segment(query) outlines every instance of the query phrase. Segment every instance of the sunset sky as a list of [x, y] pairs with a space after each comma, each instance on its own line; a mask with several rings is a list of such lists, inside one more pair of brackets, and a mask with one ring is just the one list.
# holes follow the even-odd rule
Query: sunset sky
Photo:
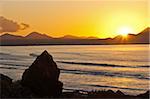
[[37, 31], [38, 32], [47, 34], [54, 37], [59, 37], [65, 35], [86, 36], [94, 36], [102, 38], [111, 37], [113, 37], [125, 31], [134, 33], [138, 33], [145, 28], [149, 26], [150, 26], [150, 22], [148, 19], [149, 15], [148, 10], [148, 0], [1, 0], [0, 3], [0, 16], [2, 16], [7, 19], [16, 22], [19, 24], [23, 23], [29, 25], [27, 29], [25, 29], [19, 30], [15, 32], [11, 32], [11, 33], [24, 36], [33, 31]]

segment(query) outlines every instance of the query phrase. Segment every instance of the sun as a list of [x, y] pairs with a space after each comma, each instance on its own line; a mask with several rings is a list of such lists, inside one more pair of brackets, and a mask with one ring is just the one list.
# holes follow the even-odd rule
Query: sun
[[132, 29], [128, 27], [120, 27], [118, 30], [118, 34], [124, 36], [126, 36], [130, 33], [132, 33]]

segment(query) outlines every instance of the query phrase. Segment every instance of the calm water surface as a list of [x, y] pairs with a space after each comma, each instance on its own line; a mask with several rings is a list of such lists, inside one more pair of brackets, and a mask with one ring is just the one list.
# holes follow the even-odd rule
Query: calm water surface
[[21, 79], [22, 74], [26, 68], [28, 68], [35, 59], [38, 54], [39, 56], [42, 51], [46, 50], [52, 55], [58, 66], [61, 70], [60, 79], [64, 84], [64, 88], [69, 89], [91, 90], [106, 90], [111, 89], [115, 91], [120, 90], [128, 94], [136, 94], [144, 92], [149, 89], [149, 84], [150, 80], [149, 71], [150, 64], [149, 63], [149, 53], [150, 51], [148, 43], [147, 45], [74, 45], [70, 46], [72, 45], [59, 46], [61, 45], [53, 46], [1, 46], [0, 49], [0, 72], [9, 76], [16, 80]]

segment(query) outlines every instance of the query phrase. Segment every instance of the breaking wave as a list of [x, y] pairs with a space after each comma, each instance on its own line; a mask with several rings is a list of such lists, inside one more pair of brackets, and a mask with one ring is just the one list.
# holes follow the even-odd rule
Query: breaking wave
[[91, 71], [77, 70], [63, 69], [61, 69], [61, 72], [64, 73], [78, 74], [82, 75], [80, 74], [91, 75], [99, 75], [113, 77], [117, 77], [130, 78], [134, 78], [141, 79], [150, 80], [150, 78], [148, 78], [141, 74], [134, 74], [126, 73], [116, 72], [112, 72], [98, 71]]

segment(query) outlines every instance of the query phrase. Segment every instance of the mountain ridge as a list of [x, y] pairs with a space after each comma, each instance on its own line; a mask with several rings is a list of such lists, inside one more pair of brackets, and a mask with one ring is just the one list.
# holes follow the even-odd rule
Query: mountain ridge
[[56, 38], [49, 36], [45, 34], [43, 34], [36, 32], [32, 32], [25, 36], [21, 36], [9, 34], [7, 33], [0, 36], [0, 41], [1, 41], [0, 45], [51, 45], [60, 44], [68, 45], [81, 44], [85, 45], [98, 44], [149, 44], [149, 39], [150, 27], [148, 27], [144, 29], [144, 30], [137, 34], [128, 34], [127, 37], [124, 37], [120, 35], [115, 36], [117, 37], [112, 38], [108, 38], [102, 39], [95, 37], [81, 37], [70, 35], [66, 35], [62, 37]]
[[51, 39], [53, 37], [48, 36], [48, 35], [36, 32], [32, 32], [25, 36], [26, 39]]
[[[9, 33], [5, 33], [6, 34], [0, 35], [0, 38], [3, 38], [3, 36], [6, 36], [7, 37], [8, 36], [9, 37], [10, 34], [13, 37], [14, 36], [14, 37], [27, 38], [27, 39], [50, 39], [51, 38], [51, 39], [100, 39], [100, 38], [94, 37], [94, 36], [84, 37], [84, 36], [65, 35], [61, 37], [52, 37], [47, 35], [46, 34], [38, 33], [38, 32], [31, 32], [31, 33], [29, 33], [28, 35], [25, 36], [14, 35]], [[8, 38], [8, 39], [10, 39]]]

